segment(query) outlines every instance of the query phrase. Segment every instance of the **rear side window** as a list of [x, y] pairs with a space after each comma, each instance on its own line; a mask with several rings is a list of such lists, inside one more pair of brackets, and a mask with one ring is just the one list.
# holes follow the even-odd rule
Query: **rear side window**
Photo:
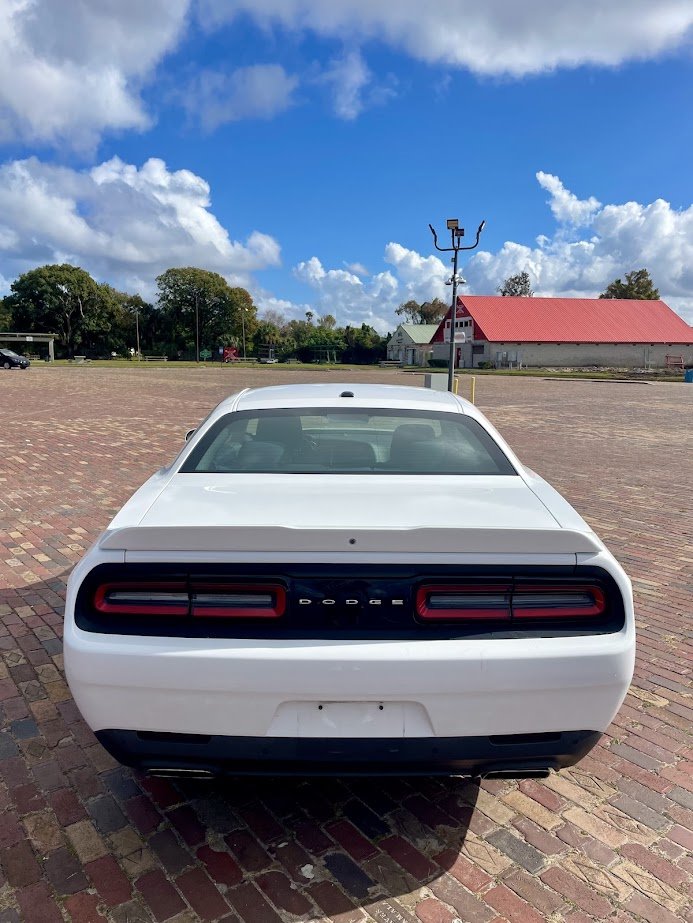
[[195, 447], [180, 470], [189, 473], [259, 473], [264, 472], [330, 474], [438, 474], [461, 475], [515, 475], [516, 471], [500, 448], [479, 423], [461, 414], [446, 413], [428, 414], [405, 410], [301, 409], [241, 411], [230, 413], [216, 422]]

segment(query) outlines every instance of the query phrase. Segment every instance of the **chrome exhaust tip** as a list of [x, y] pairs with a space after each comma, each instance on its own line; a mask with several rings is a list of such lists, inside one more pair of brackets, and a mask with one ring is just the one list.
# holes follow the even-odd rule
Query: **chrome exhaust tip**
[[210, 770], [193, 768], [163, 767], [155, 767], [147, 770], [148, 775], [159, 778], [185, 779], [213, 780], [217, 775]]

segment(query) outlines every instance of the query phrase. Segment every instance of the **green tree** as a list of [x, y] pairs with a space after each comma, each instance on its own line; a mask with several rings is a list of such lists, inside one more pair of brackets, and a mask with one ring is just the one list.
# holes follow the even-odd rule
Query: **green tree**
[[513, 296], [530, 297], [534, 295], [531, 285], [531, 281], [529, 275], [525, 270], [520, 273], [507, 277], [502, 284], [496, 290], [503, 296]]
[[174, 355], [185, 352], [194, 352], [196, 344], [196, 330], [199, 329], [199, 347], [213, 350], [217, 347], [241, 342], [244, 336], [246, 345], [252, 341], [257, 324], [256, 309], [249, 293], [243, 288], [230, 286], [222, 276], [213, 272], [193, 267], [169, 269], [156, 279], [159, 291], [158, 300], [161, 324], [160, 334], [162, 341], [161, 348]]
[[318, 326], [325, 329], [330, 330], [334, 330], [336, 327], [336, 319], [332, 314], [327, 314], [318, 319]]
[[602, 299], [660, 300], [660, 293], [655, 287], [648, 270], [643, 268], [639, 270], [626, 273], [624, 283], [620, 278], [611, 282], [598, 298]]
[[420, 307], [420, 323], [425, 324], [438, 324], [447, 314], [451, 307], [439, 298], [434, 298], [432, 301], [423, 303]]
[[383, 337], [372, 327], [364, 323], [360, 328], [347, 326], [344, 330], [344, 338], [346, 347], [343, 357], [343, 361], [358, 364], [366, 364], [375, 363], [380, 359], [385, 358], [387, 337]]
[[11, 302], [8, 297], [6, 297], [0, 300], [0, 331], [4, 331], [8, 332], [12, 330], [13, 323], [12, 318]]
[[449, 309], [449, 305], [445, 304], [440, 298], [435, 298], [431, 301], [420, 303], [413, 299], [403, 303], [396, 309], [395, 313], [404, 318], [404, 323], [415, 324], [430, 324], [439, 323], [446, 315]]
[[411, 299], [406, 302], [402, 303], [395, 311], [396, 314], [404, 318], [404, 323], [417, 324], [422, 322], [420, 319], [421, 305], [413, 299]]
[[103, 308], [103, 294], [90, 274], [81, 268], [67, 264], [50, 264], [29, 271], [21, 275], [11, 286], [11, 294], [6, 299], [12, 312], [14, 326], [25, 332], [55, 332], [70, 357], [89, 339], [100, 323], [99, 316]]

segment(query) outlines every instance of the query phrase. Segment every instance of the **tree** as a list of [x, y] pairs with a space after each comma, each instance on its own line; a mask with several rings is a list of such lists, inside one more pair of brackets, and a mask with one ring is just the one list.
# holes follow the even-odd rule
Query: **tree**
[[397, 308], [395, 313], [405, 318], [405, 323], [416, 324], [437, 324], [444, 318], [449, 310], [449, 306], [438, 298], [434, 298], [432, 301], [421, 303], [411, 299], [401, 305]]
[[450, 309], [450, 306], [438, 298], [434, 298], [432, 301], [423, 303], [420, 307], [420, 323], [425, 324], [439, 324], [441, 320], [445, 317]]
[[28, 271], [11, 284], [11, 295], [6, 299], [12, 312], [14, 326], [26, 332], [54, 332], [58, 334], [58, 340], [66, 349], [69, 356], [73, 356], [77, 348], [88, 341], [91, 332], [98, 328], [100, 313], [104, 306], [104, 297], [97, 284], [87, 271], [68, 264], [50, 264]]
[[328, 330], [332, 330], [336, 328], [336, 319], [332, 314], [327, 314], [318, 319], [318, 326]]
[[244, 334], [247, 342], [251, 341], [257, 324], [256, 310], [250, 295], [244, 288], [232, 288], [220, 274], [193, 267], [168, 269], [155, 280], [159, 289], [158, 302], [161, 325], [161, 348], [174, 356], [184, 352], [194, 352], [197, 340], [196, 331], [199, 324], [199, 344], [201, 348], [212, 348], [239, 342]]
[[611, 282], [599, 297], [601, 299], [659, 300], [660, 296], [658, 289], [656, 289], [647, 269], [642, 269], [626, 273], [624, 283], [620, 278]]
[[0, 331], [4, 331], [8, 332], [11, 331], [13, 326], [12, 317], [11, 303], [8, 297], [7, 297], [0, 300]]
[[405, 318], [404, 322], [407, 323], [416, 324], [421, 323], [420, 317], [421, 305], [413, 299], [411, 299], [406, 302], [401, 304], [395, 311], [396, 314]]
[[496, 290], [503, 296], [512, 296], [531, 297], [534, 293], [531, 287], [531, 281], [529, 275], [525, 270], [520, 273], [507, 277], [502, 284]]
[[364, 323], [360, 328], [347, 326], [344, 330], [344, 339], [346, 347], [343, 357], [344, 362], [359, 364], [367, 364], [374, 363], [386, 356], [386, 345], [388, 337], [381, 337], [375, 329]]

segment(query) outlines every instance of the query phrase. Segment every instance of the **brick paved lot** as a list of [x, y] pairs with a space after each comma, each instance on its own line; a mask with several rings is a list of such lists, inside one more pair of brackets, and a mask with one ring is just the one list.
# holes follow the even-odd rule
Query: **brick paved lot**
[[[339, 380], [328, 371], [150, 369], [126, 371], [92, 368], [39, 368], [0, 376], [0, 923], [109, 920], [118, 923], [149, 921], [375, 921], [381, 923], [530, 923], [568, 921], [691, 921], [693, 794], [691, 730], [691, 612], [693, 500], [692, 387], [681, 386], [478, 378], [478, 402], [526, 462], [557, 485], [601, 534], [635, 580], [639, 648], [634, 685], [608, 735], [581, 765], [540, 782], [437, 780], [235, 782], [207, 787], [147, 780], [114, 764], [83, 723], [63, 682], [60, 635], [66, 574], [125, 499], [152, 471], [175, 455], [184, 435], [217, 401], [243, 385], [291, 380]], [[354, 372], [351, 380], [419, 383], [419, 377], [388, 371]]]

